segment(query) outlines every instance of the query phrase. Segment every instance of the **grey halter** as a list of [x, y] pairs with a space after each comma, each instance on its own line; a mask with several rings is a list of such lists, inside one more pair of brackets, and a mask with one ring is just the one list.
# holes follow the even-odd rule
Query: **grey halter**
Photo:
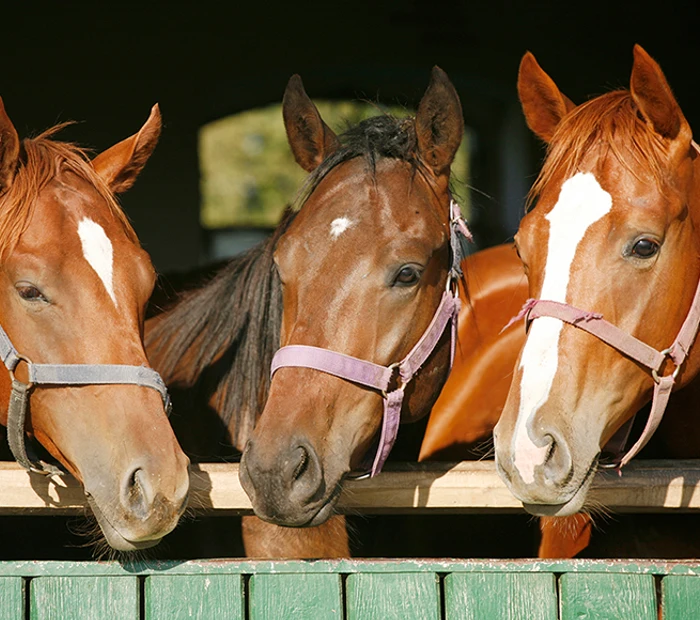
[[[7, 430], [9, 446], [15, 459], [21, 466], [30, 471], [48, 475], [56, 474], [63, 475], [63, 471], [53, 465], [38, 460], [25, 443], [25, 424], [29, 393], [35, 385], [62, 386], [83, 386], [87, 385], [128, 384], [151, 388], [159, 392], [162, 398], [166, 414], [170, 414], [171, 404], [167, 389], [160, 375], [153, 369], [143, 366], [96, 364], [34, 364], [25, 356], [18, 353], [3, 328], [0, 325], [0, 357], [9, 372], [12, 385], [7, 417]], [[28, 383], [22, 382], [15, 377], [15, 371], [21, 361], [27, 365]]]

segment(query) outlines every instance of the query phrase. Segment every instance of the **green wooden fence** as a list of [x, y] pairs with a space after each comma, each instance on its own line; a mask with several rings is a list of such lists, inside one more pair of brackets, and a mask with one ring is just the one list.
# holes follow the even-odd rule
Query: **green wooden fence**
[[0, 562], [0, 616], [3, 620], [142, 619], [222, 619], [261, 620], [266, 619], [339, 620], [540, 619], [609, 619], [656, 620], [660, 608], [665, 620], [700, 618], [700, 563], [607, 561], [410, 561], [402, 560], [368, 561], [349, 560], [305, 562], [256, 562], [218, 561], [122, 565], [115, 563], [81, 562]]

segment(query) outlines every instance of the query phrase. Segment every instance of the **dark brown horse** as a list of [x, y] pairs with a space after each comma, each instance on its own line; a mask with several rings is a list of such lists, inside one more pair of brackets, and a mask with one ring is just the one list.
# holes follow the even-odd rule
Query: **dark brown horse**
[[[311, 175], [304, 205], [275, 246], [275, 262], [283, 287], [282, 346], [319, 353], [325, 349], [387, 368], [405, 358], [426, 332], [442, 300], [450, 270], [450, 165], [460, 143], [464, 126], [457, 94], [444, 73], [436, 68], [415, 119], [400, 121], [382, 116], [346, 133], [338, 142], [303, 91], [292, 89], [285, 94], [285, 120], [295, 158]], [[331, 516], [344, 479], [351, 471], [362, 469], [383, 422], [384, 394], [315, 368], [286, 366], [279, 369], [272, 379], [267, 402], [241, 459], [240, 476], [258, 517], [287, 526], [320, 525]], [[405, 396], [400, 421], [412, 421], [428, 414], [448, 374], [450, 359], [449, 328], [428, 360], [412, 382], [404, 385]]]
[[[0, 325], [3, 331], [3, 362], [12, 371], [15, 349], [20, 355], [15, 371], [19, 379], [36, 382], [28, 397], [31, 405], [25, 428], [81, 483], [108, 543], [119, 550], [132, 550], [154, 545], [175, 526], [185, 506], [189, 488], [188, 463], [168, 423], [161, 394], [141, 385], [95, 385], [101, 381], [80, 381], [93, 368], [106, 376], [115, 371], [150, 373], [142, 339], [145, 307], [155, 280], [153, 267], [113, 194], [130, 188], [153, 150], [160, 131], [160, 115], [156, 106], [141, 131], [90, 160], [77, 146], [51, 139], [58, 127], [32, 139], [20, 140], [0, 101]], [[11, 382], [12, 372], [0, 372], [0, 423], [8, 423], [7, 402], [21, 393], [22, 383]], [[48, 370], [77, 380], [45, 386], [31, 375]], [[24, 419], [9, 437], [23, 451]]]
[[[297, 77], [291, 80], [284, 98], [285, 125], [295, 158], [310, 174], [298, 213], [289, 213], [271, 239], [242, 258], [233, 260], [208, 286], [187, 295], [170, 310], [148, 322], [146, 339], [150, 358], [170, 385], [200, 392], [211, 409], [195, 418], [172, 417], [183, 442], [199, 457], [217, 456], [224, 440], [241, 449], [245, 448], [269, 390], [270, 361], [280, 343], [301, 342], [323, 345], [333, 340], [344, 350], [382, 363], [408, 351], [427, 326], [444, 289], [449, 265], [449, 166], [462, 137], [461, 107], [447, 76], [437, 68], [415, 120], [381, 116], [364, 122], [338, 137], [324, 124]], [[265, 459], [271, 459], [270, 480], [278, 476], [273, 463], [283, 464], [293, 446], [278, 442], [289, 436], [288, 426], [305, 433], [305, 451], [335, 479], [322, 481], [333, 489], [349, 469], [359, 464], [381, 424], [381, 395], [316, 372], [285, 368], [275, 376], [273, 392], [254, 445], [260, 447], [247, 454], [246, 466], [261, 483]], [[290, 530], [251, 519], [244, 520], [245, 549], [249, 555], [333, 557], [349, 554], [343, 520], [336, 516], [320, 527]], [[407, 391], [406, 419], [426, 414], [446, 376], [449, 359], [449, 338], [447, 333], [425, 369]], [[321, 523], [331, 512], [335, 493], [326, 500], [327, 509], [313, 523]], [[312, 485], [320, 470], [309, 467], [304, 483]], [[325, 385], [330, 390], [319, 398], [329, 406], [312, 401]], [[254, 500], [258, 510], [268, 517], [265, 506]]]

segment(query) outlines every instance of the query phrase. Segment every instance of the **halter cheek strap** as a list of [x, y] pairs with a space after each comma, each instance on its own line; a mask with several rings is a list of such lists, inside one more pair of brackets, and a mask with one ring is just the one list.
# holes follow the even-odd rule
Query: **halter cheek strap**
[[[688, 355], [691, 346], [695, 340], [700, 326], [700, 284], [699, 282], [688, 314], [676, 338], [669, 348], [659, 351], [605, 320], [601, 314], [584, 311], [564, 303], [547, 300], [529, 299], [519, 313], [506, 327], [518, 320], [525, 318], [528, 323], [538, 318], [545, 317], [555, 318], [593, 335], [621, 353], [649, 369], [655, 382], [650, 415], [639, 439], [627, 452], [617, 459], [614, 465], [620, 468], [629, 462], [648, 442], [660, 423], [666, 408], [677, 376]], [[631, 427], [631, 421], [619, 430], [605, 449], [621, 454]], [[671, 374], [660, 376], [662, 367], [668, 358], [676, 366]]]
[[282, 367], [302, 367], [314, 369], [381, 392], [384, 401], [382, 424], [376, 452], [372, 461], [367, 460], [369, 472], [356, 477], [373, 476], [380, 472], [395, 442], [397, 437], [405, 388], [433, 352], [448, 325], [451, 324], [451, 364], [454, 358], [456, 339], [457, 320], [461, 304], [458, 293], [457, 282], [462, 275], [461, 262], [464, 256], [460, 236], [470, 241], [472, 237], [455, 201], [450, 202], [450, 238], [452, 261], [445, 291], [429, 326], [410, 352], [399, 362], [385, 366], [326, 349], [303, 345], [291, 345], [280, 348], [272, 360], [271, 377]]
[[[13, 455], [18, 463], [26, 469], [35, 473], [63, 475], [63, 471], [53, 465], [44, 462], [37, 459], [25, 442], [25, 430], [27, 406], [30, 392], [35, 385], [58, 386], [78, 386], [93, 385], [130, 384], [155, 389], [161, 396], [166, 413], [170, 414], [171, 404], [167, 389], [159, 374], [153, 369], [143, 366], [116, 365], [60, 364], [34, 364], [26, 357], [18, 353], [3, 328], [0, 326], [0, 358], [9, 372], [12, 383], [7, 419], [8, 442]], [[15, 377], [15, 370], [22, 361], [27, 365], [28, 382], [22, 382]]]

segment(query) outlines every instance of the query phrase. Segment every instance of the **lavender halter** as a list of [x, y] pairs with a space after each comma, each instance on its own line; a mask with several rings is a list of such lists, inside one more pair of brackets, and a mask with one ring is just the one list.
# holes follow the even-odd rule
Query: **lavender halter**
[[443, 296], [430, 324], [412, 350], [400, 361], [387, 366], [383, 366], [330, 350], [306, 345], [289, 345], [278, 350], [271, 363], [271, 378], [278, 369], [285, 367], [302, 367], [314, 369], [380, 391], [384, 401], [382, 426], [375, 455], [368, 472], [356, 477], [373, 477], [380, 472], [396, 440], [405, 388], [433, 352], [449, 323], [451, 323], [451, 364], [454, 357], [457, 322], [460, 306], [457, 282], [462, 275], [461, 262], [464, 256], [461, 245], [460, 235], [471, 241], [471, 234], [456, 202], [450, 201], [450, 237], [452, 262]]
[[[34, 364], [25, 356], [17, 352], [4, 329], [0, 325], [0, 358], [9, 372], [12, 385], [7, 414], [7, 432], [10, 449], [17, 462], [28, 471], [48, 475], [64, 475], [63, 471], [53, 465], [37, 459], [25, 442], [25, 430], [26, 414], [30, 391], [34, 385], [65, 386], [78, 386], [102, 384], [131, 384], [154, 389], [161, 395], [166, 414], [170, 414], [171, 405], [166, 386], [158, 373], [153, 369], [143, 366], [95, 364]], [[27, 365], [28, 382], [22, 382], [15, 377], [15, 372], [21, 361]]]
[[[654, 381], [654, 388], [650, 415], [639, 439], [626, 453], [622, 454], [630, 432], [634, 417], [622, 426], [605, 447], [605, 451], [617, 454], [615, 462], [610, 466], [620, 468], [629, 462], [647, 443], [659, 425], [665, 411], [678, 374], [696, 337], [700, 324], [700, 285], [699, 283], [690, 309], [678, 335], [669, 348], [659, 351], [605, 320], [601, 314], [585, 311], [564, 303], [547, 300], [529, 299], [520, 312], [506, 327], [523, 318], [529, 323], [537, 318], [546, 317], [555, 318], [591, 334], [628, 357], [649, 369]], [[659, 375], [667, 358], [676, 366], [672, 373], [664, 376]]]

